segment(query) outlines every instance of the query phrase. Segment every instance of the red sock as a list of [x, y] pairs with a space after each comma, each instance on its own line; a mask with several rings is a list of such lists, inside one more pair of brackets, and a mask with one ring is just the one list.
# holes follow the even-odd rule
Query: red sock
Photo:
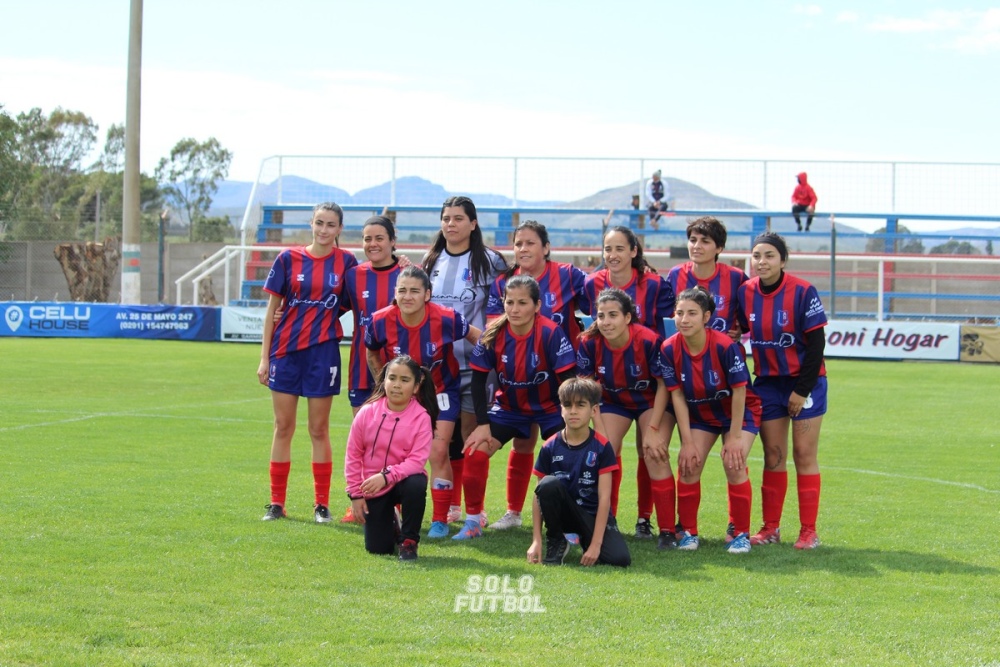
[[467, 514], [480, 514], [483, 508], [489, 471], [490, 457], [484, 452], [478, 450], [466, 456], [466, 461], [463, 479]]
[[315, 504], [320, 505], [329, 506], [329, 500], [332, 470], [332, 462], [320, 463], [312, 462], [314, 481]]
[[464, 458], [451, 460], [453, 476], [453, 487], [450, 505], [461, 506], [462, 496], [463, 477], [464, 463]]
[[820, 473], [806, 475], [802, 474], [797, 475], [797, 484], [801, 528], [815, 530], [818, 513], [821, 483]]
[[752, 497], [752, 485], [749, 479], [739, 484], [728, 484], [728, 495], [730, 519], [734, 526], [736, 535], [750, 532]]
[[513, 450], [509, 452], [507, 474], [507, 504], [508, 510], [520, 513], [523, 509], [524, 504], [529, 485], [533, 467], [534, 457], [533, 452], [525, 453], [519, 453]]
[[439, 489], [431, 488], [432, 506], [432, 521], [437, 522], [447, 522], [447, 516], [451, 501], [453, 489]]
[[772, 471], [764, 470], [762, 479], [761, 492], [762, 511], [764, 524], [768, 527], [779, 527], [788, 483], [787, 471]]
[[700, 481], [690, 484], [685, 483], [677, 480], [677, 505], [678, 517], [683, 529], [693, 535], [698, 535], [698, 530], [697, 523], [701, 497], [701, 486]]
[[622, 457], [619, 455], [616, 457], [619, 469], [612, 471], [611, 509], [611, 512], [613, 516], [617, 517], [618, 512], [619, 492], [623, 476], [622, 461]]
[[[654, 497], [651, 485], [650, 477], [644, 459], [640, 456], [636, 472], [637, 491], [638, 497], [637, 503], [638, 511], [638, 518], [650, 520], [654, 506]], [[668, 521], [673, 522], [673, 511], [668, 519], [660, 519], [658, 514], [658, 523], [662, 521]], [[672, 532], [674, 528], [672, 524], [668, 529]]]
[[660, 480], [649, 480], [651, 489], [650, 494], [656, 509], [658, 525], [660, 532], [667, 531], [673, 533], [675, 529], [676, 489], [675, 479], [671, 477]]
[[282, 462], [270, 461], [270, 468], [271, 496], [271, 503], [284, 507], [286, 498], [287, 484], [290, 468], [290, 461]]

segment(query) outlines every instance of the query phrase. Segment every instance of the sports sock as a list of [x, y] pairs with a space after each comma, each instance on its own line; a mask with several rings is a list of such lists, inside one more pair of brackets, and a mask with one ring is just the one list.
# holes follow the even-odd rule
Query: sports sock
[[650, 480], [652, 502], [656, 507], [657, 520], [660, 532], [667, 531], [673, 533], [675, 529], [676, 493], [676, 485], [674, 477], [670, 477], [660, 480]]
[[821, 474], [797, 474], [797, 487], [801, 528], [815, 530], [818, 513], [821, 483]]
[[270, 468], [271, 498], [271, 503], [284, 507], [286, 498], [287, 484], [290, 468], [290, 461], [282, 462], [270, 461]]
[[[654, 500], [649, 473], [644, 460], [641, 456], [636, 470], [636, 476], [638, 500], [637, 499], [638, 518], [650, 519], [654, 506]], [[674, 521], [671, 515], [670, 521]], [[673, 528], [671, 525], [670, 529], [672, 532]]]
[[701, 495], [701, 487], [700, 480], [692, 484], [688, 484], [678, 480], [676, 485], [677, 487], [677, 504], [678, 518], [683, 527], [683, 529], [693, 535], [698, 535], [698, 513], [700, 505]]
[[788, 479], [787, 471], [774, 471], [764, 470], [762, 478], [761, 493], [762, 510], [764, 525], [768, 527], [780, 527], [784, 501], [786, 496]]
[[452, 468], [453, 485], [450, 505], [460, 507], [462, 499], [464, 462], [464, 458], [454, 459], [450, 461]]
[[618, 517], [618, 505], [620, 488], [623, 476], [622, 461], [622, 457], [619, 455], [616, 456], [618, 466], [617, 470], [612, 471], [611, 509], [612, 516]]
[[465, 495], [467, 519], [472, 515], [479, 515], [482, 511], [485, 498], [485, 493], [488, 480], [490, 457], [484, 452], [477, 450], [467, 456], [463, 480]]
[[534, 458], [533, 453], [519, 453], [512, 449], [508, 456], [507, 479], [507, 506], [508, 510], [520, 513], [523, 509], [530, 481]]
[[332, 462], [319, 463], [313, 462], [312, 466], [314, 481], [315, 504], [320, 505], [329, 506], [329, 500], [332, 470]]
[[452, 495], [452, 490], [453, 483], [448, 480], [440, 478], [435, 478], [433, 482], [431, 491], [432, 503], [432, 521], [437, 522], [446, 522], [449, 507]]
[[752, 485], [749, 479], [739, 484], [728, 484], [728, 496], [730, 517], [735, 529], [735, 534], [749, 533], [751, 520], [752, 492]]

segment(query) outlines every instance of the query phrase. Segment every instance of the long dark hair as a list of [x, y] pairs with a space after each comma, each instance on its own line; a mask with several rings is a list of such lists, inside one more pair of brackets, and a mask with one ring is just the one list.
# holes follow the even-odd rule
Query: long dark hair
[[626, 237], [630, 248], [637, 251], [631, 262], [631, 267], [637, 270], [641, 274], [647, 271], [657, 273], [656, 269], [645, 259], [642, 246], [634, 232], [630, 228], [619, 225], [609, 229], [605, 235], [605, 239], [612, 233], [617, 232], [621, 233]]
[[[618, 288], [611, 287], [605, 289], [600, 292], [596, 301], [594, 312], [597, 313], [597, 306], [608, 301], [613, 301], [618, 303], [623, 314], [632, 316], [630, 324], [640, 322], [633, 302], [630, 296], [624, 291]], [[599, 329], [596, 314], [590, 326], [581, 334], [581, 338], [593, 339], [601, 335]]]
[[[537, 283], [533, 277], [526, 275], [518, 275], [510, 278], [506, 284], [504, 296], [504, 301], [506, 298], [506, 294], [512, 289], [526, 288], [533, 302], [537, 305], [540, 301], [540, 289]], [[479, 343], [485, 347], [492, 345], [501, 329], [507, 324], [508, 317], [505, 311], [503, 314], [491, 322], [481, 336]]]
[[[446, 199], [442, 206], [439, 218], [443, 218], [445, 208], [461, 206], [470, 220], [476, 223], [471, 231], [469, 241], [470, 260], [469, 264], [474, 284], [482, 286], [490, 284], [492, 277], [492, 264], [488, 250], [484, 242], [481, 228], [478, 222], [478, 217], [475, 205], [469, 197], [463, 196], [455, 196]], [[423, 261], [423, 268], [429, 276], [437, 261], [447, 244], [443, 231], [439, 230], [429, 251]], [[494, 252], [502, 258], [502, 254], [490, 248]]]
[[430, 375], [430, 370], [420, 366], [410, 355], [401, 355], [391, 359], [383, 366], [378, 375], [371, 395], [364, 403], [373, 403], [386, 395], [384, 385], [387, 369], [391, 366], [401, 364], [406, 366], [411, 372], [415, 380], [419, 385], [416, 397], [418, 401], [430, 416], [432, 432], [435, 428], [439, 412], [434, 383]]
[[[525, 220], [520, 223], [515, 230], [514, 238], [520, 230], [529, 230], [534, 232], [538, 236], [542, 246], [550, 244], [548, 232], [545, 225], [534, 220]], [[505, 272], [504, 277], [509, 278], [514, 275], [518, 268], [516, 256], [513, 265]], [[546, 251], [545, 258], [547, 263], [550, 259], [551, 251]]]

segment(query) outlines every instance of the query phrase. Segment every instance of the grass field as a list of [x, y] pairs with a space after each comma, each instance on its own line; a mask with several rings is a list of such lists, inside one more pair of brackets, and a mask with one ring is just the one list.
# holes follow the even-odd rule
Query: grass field
[[[524, 561], [530, 527], [465, 543], [424, 541], [413, 565], [364, 553], [360, 527], [311, 523], [312, 485], [304, 427], [295, 439], [287, 521], [263, 523], [271, 418], [269, 394], [255, 380], [256, 346], [152, 341], [0, 339], [0, 485], [6, 501], [0, 524], [0, 665], [599, 665], [1000, 665], [1000, 446], [995, 423], [1000, 368], [977, 365], [829, 361], [830, 407], [819, 451], [824, 476], [819, 531], [824, 546], [810, 553], [790, 547], [798, 528], [793, 474], [786, 505], [786, 544], [756, 548], [745, 557], [724, 554], [725, 496], [721, 464], [711, 460], [704, 476], [700, 551], [659, 553], [653, 544], [628, 539], [634, 563], [630, 570], [529, 567]], [[545, 613], [455, 613], [456, 596], [466, 593], [471, 576], [524, 576]], [[336, 400], [331, 424], [336, 472], [352, 414], [344, 396]], [[486, 506], [492, 518], [502, 514], [506, 454], [494, 458]], [[634, 448], [627, 447], [620, 517], [624, 527], [634, 523]], [[755, 527], [759, 520], [760, 442], [751, 453]], [[333, 512], [339, 516], [345, 504], [340, 473], [334, 476]]]

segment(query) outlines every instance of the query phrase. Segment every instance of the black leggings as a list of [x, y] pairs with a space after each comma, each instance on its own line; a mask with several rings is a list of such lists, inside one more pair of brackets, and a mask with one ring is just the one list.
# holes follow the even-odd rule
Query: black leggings
[[[404, 539], [409, 539], [419, 543], [419, 532], [424, 514], [426, 502], [427, 476], [423, 472], [409, 476], [397, 483], [385, 495], [367, 499], [368, 512], [364, 526], [365, 547], [368, 552], [375, 554], [394, 554], [396, 544]], [[394, 511], [396, 503], [401, 505], [402, 524], [399, 539], [396, 534]]]
[[[566, 533], [578, 533], [583, 550], [588, 549], [593, 539], [595, 523], [595, 517], [582, 509], [570, 495], [565, 485], [555, 476], [549, 475], [539, 481], [535, 490], [548, 537], [554, 538]], [[604, 564], [627, 568], [631, 563], [631, 557], [624, 539], [618, 530], [615, 518], [610, 516], [605, 529], [598, 562]]]
[[[792, 213], [797, 225], [801, 226], [800, 214], [807, 211], [808, 207], [801, 205], [795, 204], [792, 208]], [[808, 213], [806, 226], [809, 227], [814, 217], [812, 213]]]

